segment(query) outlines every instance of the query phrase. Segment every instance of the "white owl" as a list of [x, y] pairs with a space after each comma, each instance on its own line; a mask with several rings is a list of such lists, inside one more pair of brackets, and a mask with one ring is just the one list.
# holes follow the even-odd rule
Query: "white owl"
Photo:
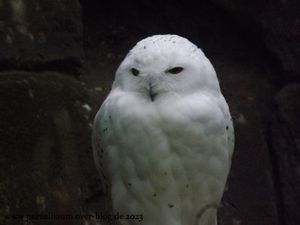
[[111, 91], [95, 117], [93, 129], [93, 146], [96, 165], [103, 179], [103, 186], [111, 199], [114, 212], [125, 216], [119, 221], [123, 224], [145, 225], [217, 225], [217, 209], [224, 191], [226, 181], [230, 168], [234, 144], [234, 134], [232, 122], [228, 106], [221, 92], [215, 70], [202, 51], [185, 38], [175, 35], [155, 35], [138, 42], [135, 47], [131, 50], [118, 68]]

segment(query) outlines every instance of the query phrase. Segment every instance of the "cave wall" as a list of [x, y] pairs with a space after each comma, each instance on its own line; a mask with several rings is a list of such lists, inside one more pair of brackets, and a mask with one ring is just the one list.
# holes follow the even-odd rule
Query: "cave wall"
[[300, 96], [300, 54], [299, 50], [300, 46], [300, 6], [299, 2], [295, 0], [279, 1], [251, 1], [247, 2], [236, 0], [211, 0], [217, 5], [232, 14], [241, 21], [246, 23], [250, 28], [252, 27], [261, 30], [264, 43], [267, 48], [280, 65], [280, 72], [276, 82], [280, 87], [278, 91], [273, 97], [274, 102], [272, 113], [268, 116], [272, 118], [270, 123], [266, 126], [267, 132], [267, 141], [272, 161], [275, 186], [277, 190], [277, 208], [281, 224], [295, 225], [300, 223], [300, 217], [298, 213], [300, 209], [299, 201], [300, 193], [300, 178], [299, 167], [300, 159], [299, 154], [300, 150], [299, 146], [300, 122], [299, 124], [300, 106], [299, 98]]
[[272, 53], [277, 58], [282, 70], [283, 79], [290, 81], [299, 81], [300, 72], [300, 56], [299, 49], [300, 45], [299, 41], [300, 37], [300, 26], [299, 17], [300, 3], [296, 0], [287, 0], [283, 1], [279, 0], [271, 1], [262, 1], [256, 0], [247, 2], [238, 0], [210, 0], [235, 16], [241, 21], [255, 27], [259, 28], [262, 32], [265, 45]]
[[93, 163], [90, 142], [91, 122], [88, 91], [84, 83], [77, 79], [82, 65], [83, 55], [83, 42], [81, 6], [77, 0], [53, 0], [49, 1], [39, 0], [30, 1], [16, 0], [0, 0], [0, 156], [0, 225], [35, 224], [66, 224], [84, 224], [84, 219], [37, 218], [38, 214], [45, 217], [51, 213], [57, 215], [75, 215], [87, 213], [86, 203], [94, 189], [93, 194], [97, 193], [97, 184], [94, 188], [91, 179], [96, 172]]
[[1, 0], [0, 4], [0, 66], [1, 70], [12, 69], [18, 69], [35, 71], [40, 70], [52, 70], [78, 74], [83, 55], [82, 34], [81, 8], [78, 1], [68, 0], [58, 1], [60, 0], [42, 1], [6, 0]]

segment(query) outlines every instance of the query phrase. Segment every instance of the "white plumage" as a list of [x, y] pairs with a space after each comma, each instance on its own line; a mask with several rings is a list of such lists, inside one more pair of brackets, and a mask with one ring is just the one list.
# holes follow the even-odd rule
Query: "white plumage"
[[115, 80], [111, 91], [98, 112], [95, 118], [93, 130], [93, 146], [96, 165], [103, 179], [103, 187], [111, 199], [114, 212], [126, 215], [143, 215], [143, 221], [132, 219], [121, 219], [121, 224], [166, 225], [217, 225], [216, 214], [225, 186], [226, 181], [230, 168], [234, 144], [234, 133], [230, 113], [226, 102], [221, 92], [215, 70], [202, 51], [186, 39], [176, 35], [155, 35], [141, 41], [130, 51], [117, 70]]

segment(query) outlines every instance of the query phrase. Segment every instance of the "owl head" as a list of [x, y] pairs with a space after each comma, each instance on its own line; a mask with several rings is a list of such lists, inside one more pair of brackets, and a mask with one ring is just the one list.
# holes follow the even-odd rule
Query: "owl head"
[[153, 101], [161, 97], [170, 95], [179, 97], [182, 95], [191, 94], [197, 92], [205, 92], [208, 94], [219, 94], [219, 85], [215, 70], [210, 62], [199, 48], [185, 38], [175, 35], [155, 35], [142, 40], [133, 47], [122, 62], [117, 70], [113, 88], [119, 88], [125, 91], [140, 95]]

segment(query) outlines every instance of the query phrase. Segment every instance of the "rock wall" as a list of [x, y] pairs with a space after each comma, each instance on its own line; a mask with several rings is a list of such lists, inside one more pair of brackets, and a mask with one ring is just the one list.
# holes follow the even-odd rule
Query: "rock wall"
[[265, 124], [266, 136], [266, 141], [269, 150], [273, 168], [273, 176], [276, 192], [277, 211], [279, 216], [279, 222], [284, 225], [293, 225], [300, 224], [300, 217], [298, 213], [300, 209], [300, 169], [299, 171], [300, 159], [299, 155], [300, 149], [299, 141], [300, 139], [300, 124], [299, 120], [300, 110], [300, 50], [300, 5], [298, 1], [294, 0], [259, 1], [259, 0], [245, 2], [238, 0], [210, 0], [230, 13], [243, 25], [248, 29], [253, 28], [260, 31], [264, 41], [265, 45], [277, 61], [280, 67], [279, 76], [277, 76], [275, 84], [279, 87], [279, 91], [273, 95], [273, 105], [269, 114], [265, 118], [270, 121]]
[[300, 50], [299, 52], [300, 44], [300, 3], [296, 0], [288, 0], [262, 1], [256, 0], [252, 1], [232, 0], [210, 0], [214, 3], [228, 11], [233, 15], [237, 17], [241, 24], [252, 22], [255, 29], [261, 29], [266, 47], [272, 52], [279, 62], [284, 73], [284, 79], [290, 81], [300, 80]]
[[61, 218], [63, 217], [80, 215], [89, 212], [89, 205], [94, 203], [94, 199], [101, 195], [96, 171], [93, 162], [90, 142], [91, 122], [88, 91], [84, 84], [76, 79], [80, 71], [83, 57], [81, 8], [78, 0], [53, 0], [49, 1], [41, 0], [28, 1], [22, 0], [0, 0], [0, 149], [0, 225], [30, 224], [32, 225], [49, 224], [67, 225], [77, 224], [92, 224], [91, 220], [86, 218]]
[[299, 213], [300, 207], [300, 116], [300, 106], [299, 102], [300, 96], [300, 84], [291, 84], [285, 86], [276, 96], [276, 107], [277, 109], [272, 116], [272, 126], [270, 132], [271, 149], [274, 162], [275, 173], [276, 175], [275, 180], [277, 183], [277, 189], [279, 200], [278, 205], [279, 211], [281, 214], [282, 224], [293, 225], [300, 224], [300, 217]]
[[41, 0], [36, 1], [14, 0], [0, 0], [0, 70], [12, 69], [35, 70], [52, 70], [78, 74], [83, 55], [81, 10], [80, 3], [76, 0], [53, 0], [49, 1]]
[[[0, 170], [1, 183], [0, 188], [0, 214], [5, 216], [40, 215], [51, 213], [62, 215], [69, 214], [73, 215], [83, 213], [89, 181], [93, 167], [91, 167], [92, 158], [90, 144], [89, 109], [87, 103], [87, 93], [83, 84], [66, 75], [53, 72], [22, 72], [12, 71], [0, 73], [0, 100], [1, 104], [0, 117], [0, 153], [1, 157]], [[82, 224], [82, 220], [67, 221], [48, 219], [44, 220], [38, 219], [31, 219], [30, 224], [74, 224]], [[1, 224], [23, 224], [24, 220], [9, 219], [5, 217]]]

